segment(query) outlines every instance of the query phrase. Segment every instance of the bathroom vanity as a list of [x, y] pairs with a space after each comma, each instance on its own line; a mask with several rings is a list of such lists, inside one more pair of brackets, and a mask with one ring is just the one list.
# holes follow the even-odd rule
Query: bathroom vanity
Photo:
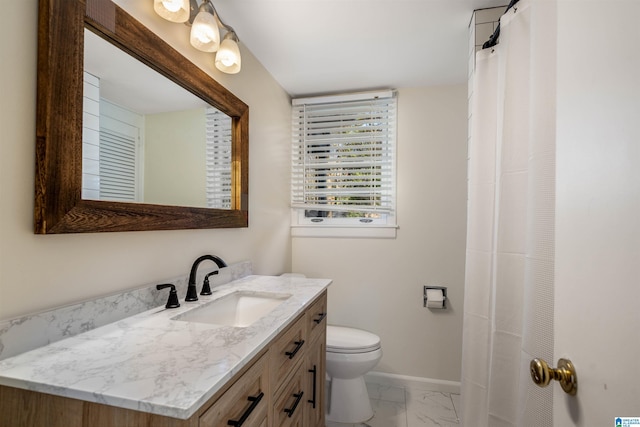
[[[157, 308], [11, 358], [0, 361], [0, 425], [86, 427], [119, 426], [179, 427], [240, 426], [249, 427], [324, 426], [324, 394], [326, 327], [326, 289], [331, 280], [290, 277], [250, 276], [216, 288], [213, 295], [174, 309]], [[206, 323], [206, 319], [191, 320], [195, 312], [205, 313], [218, 302], [241, 295], [261, 300], [282, 300], [266, 314], [250, 320], [248, 325]]]

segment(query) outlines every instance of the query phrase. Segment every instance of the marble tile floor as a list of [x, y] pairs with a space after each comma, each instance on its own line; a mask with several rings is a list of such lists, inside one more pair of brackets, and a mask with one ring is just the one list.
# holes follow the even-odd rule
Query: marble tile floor
[[453, 427], [459, 427], [458, 410], [460, 406], [460, 394], [447, 393], [411, 388], [384, 386], [368, 383], [367, 387], [375, 416], [364, 424], [348, 424], [327, 422], [326, 427]]

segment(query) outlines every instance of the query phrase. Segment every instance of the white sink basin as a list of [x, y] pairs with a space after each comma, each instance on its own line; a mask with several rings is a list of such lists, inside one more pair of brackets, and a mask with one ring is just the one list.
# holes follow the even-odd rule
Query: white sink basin
[[292, 295], [288, 294], [265, 293], [244, 291], [237, 291], [225, 296], [210, 303], [197, 308], [173, 318], [173, 320], [239, 327], [246, 327], [268, 314], [278, 306], [288, 299]]

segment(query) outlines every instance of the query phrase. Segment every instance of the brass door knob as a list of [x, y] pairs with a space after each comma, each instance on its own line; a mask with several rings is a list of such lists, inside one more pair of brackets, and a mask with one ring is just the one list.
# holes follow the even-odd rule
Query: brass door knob
[[530, 369], [531, 377], [534, 383], [541, 387], [545, 387], [553, 380], [559, 381], [563, 390], [570, 395], [575, 395], [577, 392], [577, 377], [575, 368], [571, 361], [567, 359], [559, 359], [557, 368], [551, 368], [543, 359], [535, 358], [530, 363]]

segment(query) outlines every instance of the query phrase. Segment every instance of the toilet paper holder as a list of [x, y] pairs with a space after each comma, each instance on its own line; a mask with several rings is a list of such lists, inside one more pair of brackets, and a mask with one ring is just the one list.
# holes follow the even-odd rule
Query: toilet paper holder
[[[427, 307], [428, 298], [427, 296], [428, 292], [426, 291], [431, 290], [438, 290], [442, 291], [442, 309], [446, 309], [447, 295], [447, 287], [435, 286], [424, 286], [423, 293], [423, 307]], [[437, 308], [435, 307], [429, 307], [432, 308]], [[439, 308], [441, 307], [436, 307]]]

